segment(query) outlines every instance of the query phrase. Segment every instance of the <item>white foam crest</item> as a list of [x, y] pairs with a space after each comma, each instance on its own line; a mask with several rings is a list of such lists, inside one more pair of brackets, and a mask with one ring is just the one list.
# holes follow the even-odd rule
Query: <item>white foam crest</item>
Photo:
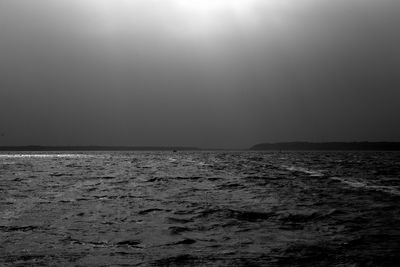
[[323, 173], [319, 171], [314, 170], [310, 170], [306, 168], [302, 167], [294, 166], [281, 165], [283, 166], [280, 166], [286, 170], [294, 172], [299, 172], [307, 174], [314, 177], [319, 177], [323, 176]]
[[390, 186], [371, 185], [366, 182], [367, 181], [363, 181], [353, 178], [332, 177], [331, 177], [332, 180], [340, 181], [342, 183], [354, 188], [361, 188], [367, 190], [371, 190], [383, 192], [388, 193], [394, 195], [400, 196], [400, 192], [397, 188]]

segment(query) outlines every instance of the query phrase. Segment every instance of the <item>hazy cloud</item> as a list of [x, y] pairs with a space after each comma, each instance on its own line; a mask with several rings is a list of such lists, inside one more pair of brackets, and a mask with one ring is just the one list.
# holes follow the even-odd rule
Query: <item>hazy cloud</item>
[[160, 1], [84, 0], [61, 1], [39, 0], [35, 1], [3, 0], [0, 5], [0, 131], [7, 134], [0, 139], [1, 144], [184, 145], [230, 147], [245, 147], [261, 141], [313, 140], [400, 140], [400, 130], [396, 115], [400, 113], [400, 5], [398, 1], [382, 0], [321, 1], [313, 0], [294, 1], [221, 0], [217, 1], [177, 0]]

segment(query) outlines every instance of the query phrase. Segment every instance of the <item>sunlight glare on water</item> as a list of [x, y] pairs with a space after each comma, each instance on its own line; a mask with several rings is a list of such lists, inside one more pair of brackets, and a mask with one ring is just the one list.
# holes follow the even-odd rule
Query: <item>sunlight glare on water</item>
[[86, 157], [89, 155], [79, 154], [0, 154], [0, 158], [71, 158]]

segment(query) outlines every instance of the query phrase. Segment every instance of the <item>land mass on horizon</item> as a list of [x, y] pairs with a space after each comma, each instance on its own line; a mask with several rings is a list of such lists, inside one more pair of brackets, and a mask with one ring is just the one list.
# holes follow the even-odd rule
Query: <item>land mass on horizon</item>
[[291, 150], [298, 151], [305, 150], [303, 151], [312, 150], [344, 150], [367, 151], [400, 151], [400, 142], [281, 142], [279, 143], [263, 143], [252, 146], [249, 150]]

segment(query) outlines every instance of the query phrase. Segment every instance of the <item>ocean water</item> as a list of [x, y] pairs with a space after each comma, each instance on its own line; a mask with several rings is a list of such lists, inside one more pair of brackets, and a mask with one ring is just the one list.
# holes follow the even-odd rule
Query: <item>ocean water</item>
[[210, 152], [100, 152], [0, 153], [0, 266], [250, 266], [400, 266], [400, 153], [393, 152]]

